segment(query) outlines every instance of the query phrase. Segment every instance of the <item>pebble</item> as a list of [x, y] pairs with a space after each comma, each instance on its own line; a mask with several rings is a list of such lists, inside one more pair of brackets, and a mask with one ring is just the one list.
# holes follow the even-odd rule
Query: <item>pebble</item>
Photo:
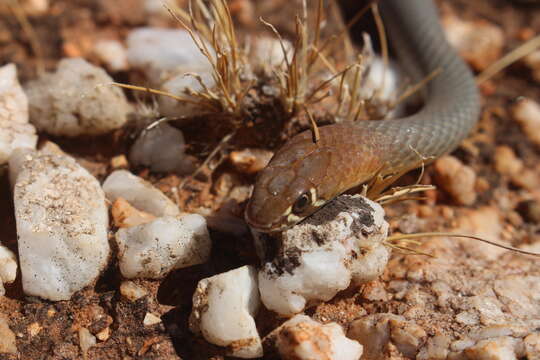
[[5, 164], [8, 160], [13, 150], [20, 147], [35, 149], [37, 141], [36, 131], [33, 125], [29, 124], [28, 103], [27, 97], [19, 83], [17, 77], [17, 70], [15, 64], [10, 64], [0, 67], [0, 165]]
[[482, 71], [497, 60], [501, 55], [505, 41], [504, 31], [498, 26], [486, 20], [466, 21], [454, 15], [448, 15], [443, 17], [442, 22], [445, 29], [448, 40], [458, 51], [463, 58], [477, 71]]
[[120, 286], [120, 292], [122, 296], [123, 296], [127, 299], [133, 302], [147, 295], [149, 293], [143, 287], [139, 286], [135, 283], [132, 281], [123, 281]]
[[250, 42], [251, 47], [250, 50], [250, 61], [256, 68], [260, 68], [266, 70], [272, 70], [281, 67], [285, 68], [287, 63], [286, 61], [291, 61], [294, 48], [293, 44], [289, 41], [285, 39], [280, 40], [275, 37], [269, 36], [260, 36], [256, 37], [253, 37]]
[[514, 348], [515, 348], [516, 339], [506, 336], [503, 337], [480, 341], [472, 347], [467, 348], [464, 352], [468, 358], [478, 360], [513, 360], [518, 358], [516, 355]]
[[435, 177], [437, 184], [447, 192], [458, 205], [471, 205], [475, 203], [477, 195], [475, 190], [476, 174], [472, 168], [464, 164], [455, 157], [447, 155], [435, 160], [434, 167], [436, 173]]
[[72, 158], [66, 155], [56, 155], [19, 149], [11, 156], [9, 164], [10, 177], [13, 181], [13, 194], [23, 290], [25, 294], [37, 296], [53, 301], [68, 300], [73, 293], [93, 283], [107, 264], [109, 255], [108, 228], [108, 215], [104, 194], [97, 180], [83, 168]]
[[519, 123], [523, 131], [529, 140], [536, 145], [540, 145], [540, 104], [532, 99], [526, 98], [522, 98], [511, 107], [511, 114], [514, 120]]
[[138, 209], [151, 214], [157, 217], [168, 216], [174, 217], [180, 215], [180, 210], [176, 204], [160, 191], [151, 184], [139, 177], [132, 174], [126, 170], [116, 170], [110, 174], [104, 182], [102, 186], [108, 200], [114, 203], [117, 198], [123, 198], [133, 206]]
[[388, 224], [384, 219], [384, 212], [380, 205], [360, 196], [344, 195], [331, 202], [318, 212], [300, 224], [282, 233], [281, 245], [274, 239], [272, 244], [278, 243], [280, 247], [275, 258], [264, 263], [259, 273], [259, 286], [262, 300], [267, 308], [285, 317], [301, 312], [310, 303], [316, 301], [328, 301], [340, 291], [346, 289], [350, 283], [358, 284], [373, 280], [383, 272], [389, 257], [389, 250], [381, 243], [387, 236]]
[[424, 330], [413, 322], [406, 320], [403, 316], [386, 313], [380, 313], [365, 316], [352, 322], [349, 327], [348, 337], [357, 341], [364, 347], [365, 357], [370, 359], [375, 358], [387, 348], [391, 342], [406, 358], [414, 358], [420, 348], [425, 342], [427, 335]]
[[157, 125], [142, 131], [130, 149], [129, 158], [130, 163], [136, 166], [143, 166], [147, 167], [154, 172], [175, 172], [181, 175], [189, 174], [193, 172], [195, 168], [191, 159], [185, 155], [185, 144], [184, 137], [181, 131], [165, 122], [162, 122]]
[[500, 174], [510, 176], [514, 176], [518, 174], [523, 169], [524, 165], [522, 160], [518, 158], [512, 148], [505, 145], [496, 147], [494, 156], [495, 168]]
[[[166, 79], [160, 87], [161, 90], [179, 97], [186, 99], [188, 101], [182, 101], [164, 96], [158, 98], [159, 109], [161, 114], [170, 118], [184, 118], [199, 115], [205, 112], [209, 109], [197, 103], [201, 101], [192, 93], [199, 92], [203, 92], [204, 88], [196, 77], [183, 73], [179, 73]], [[185, 71], [198, 74], [204, 86], [211, 90], [215, 85], [215, 81], [211, 72], [207, 69], [193, 69], [193, 71]]]
[[88, 350], [92, 347], [96, 345], [96, 337], [90, 333], [90, 332], [87, 328], [83, 327], [81, 327], [78, 332], [79, 338], [79, 344], [84, 358], [86, 359], [86, 357]]
[[[127, 39], [127, 57], [130, 65], [141, 70], [145, 73], [147, 78], [154, 86], [162, 84], [164, 80], [170, 78], [171, 74], [183, 74], [187, 72], [202, 72], [206, 73], [210, 72], [211, 65], [206, 57], [202, 54], [190, 35], [186, 30], [176, 29], [170, 29], [147, 27], [136, 28], [129, 33]], [[212, 55], [215, 54], [208, 43], [207, 46]]]
[[528, 55], [523, 59], [524, 63], [531, 69], [533, 78], [535, 79], [537, 83], [540, 83], [540, 50], [536, 50]]
[[15, 254], [5, 246], [0, 245], [0, 296], [5, 295], [5, 290], [3, 284], [11, 283], [16, 280], [17, 270], [17, 260]]
[[7, 318], [4, 314], [0, 314], [0, 354], [17, 354], [18, 352], [16, 344], [16, 340], [15, 335], [9, 327]]
[[267, 150], [254, 148], [246, 148], [246, 149], [235, 151], [230, 152], [230, 160], [233, 165], [239, 172], [247, 174], [254, 174], [258, 172], [263, 169], [267, 165], [274, 154], [273, 152]]
[[120, 228], [136, 226], [150, 222], [156, 219], [154, 215], [141, 211], [137, 209], [130, 204], [123, 198], [119, 197], [114, 202], [111, 207], [111, 216], [116, 227]]
[[113, 72], [126, 71], [129, 67], [127, 59], [127, 53], [125, 48], [122, 43], [117, 40], [98, 40], [95, 44], [93, 49], [94, 53], [98, 58], [109, 70]]
[[363, 352], [363, 347], [356, 341], [347, 338], [344, 333], [342, 327], [336, 323], [332, 323], [322, 324], [313, 320], [309, 317], [305, 315], [297, 315], [283, 323], [278, 330], [276, 345], [280, 354], [282, 359], [287, 360], [359, 360]]
[[540, 332], [536, 332], [531, 334], [524, 338], [524, 342], [525, 352], [528, 360], [536, 360], [540, 359]]
[[146, 313], [144, 318], [143, 321], [143, 325], [146, 326], [150, 326], [155, 325], [161, 322], [162, 322], [161, 318], [153, 314], [148, 312], [149, 313]]
[[26, 91], [29, 101], [30, 119], [37, 129], [53, 135], [73, 137], [83, 135], [101, 135], [122, 127], [127, 122], [127, 116], [131, 109], [124, 94], [120, 88], [112, 86], [113, 79], [102, 69], [91, 64], [80, 58], [70, 58], [61, 60], [55, 73], [46, 73], [36, 80], [29, 82], [26, 86]]
[[199, 282], [193, 297], [193, 307], [189, 323], [192, 332], [201, 334], [208, 342], [219, 346], [226, 347], [226, 354], [232, 356], [243, 358], [257, 358], [263, 355], [262, 343], [256, 327], [254, 318], [260, 305], [259, 293], [257, 287], [257, 279], [256, 270], [251, 266], [244, 266], [239, 268], [204, 279]]
[[179, 219], [172, 217], [161, 217], [149, 223], [118, 230], [115, 237], [118, 247], [118, 254], [120, 271], [125, 278], [148, 278], [157, 279], [162, 278], [171, 270], [183, 268], [204, 263], [209, 259], [211, 248], [211, 242], [204, 217], [197, 214], [188, 214]]

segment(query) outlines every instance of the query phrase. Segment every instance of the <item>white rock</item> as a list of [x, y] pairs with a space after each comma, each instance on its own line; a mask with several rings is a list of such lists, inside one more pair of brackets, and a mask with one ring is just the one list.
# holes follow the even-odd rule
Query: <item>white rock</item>
[[360, 91], [362, 98], [367, 99], [375, 97], [382, 102], [391, 102], [397, 99], [402, 81], [398, 67], [393, 62], [389, 62], [387, 67], [385, 65], [383, 59], [377, 56], [374, 56], [368, 68], [365, 79], [363, 81]]
[[330, 323], [323, 325], [304, 315], [297, 315], [283, 324], [282, 324], [277, 336], [277, 348], [282, 358], [287, 360], [358, 360], [362, 356], [363, 348], [358, 342], [349, 339], [344, 335], [342, 327], [336, 323]]
[[0, 354], [7, 354], [5, 353], [17, 354], [18, 350], [17, 350], [15, 334], [13, 332], [9, 327], [7, 318], [5, 314], [0, 314]]
[[148, 293], [145, 289], [139, 286], [133, 282], [131, 281], [123, 281], [120, 286], [120, 293], [126, 298], [131, 301], [135, 301], [147, 295]]
[[145, 0], [143, 5], [145, 10], [148, 15], [154, 15], [165, 16], [170, 17], [170, 14], [165, 6], [172, 8], [177, 5], [176, 4], [175, 0]]
[[283, 233], [281, 247], [272, 261], [265, 263], [259, 273], [259, 283], [262, 300], [266, 307], [282, 315], [292, 315], [302, 311], [310, 302], [330, 300], [339, 291], [348, 287], [351, 281], [356, 284], [372, 280], [382, 273], [389, 257], [388, 249], [382, 243], [387, 234], [388, 225], [384, 219], [384, 212], [378, 204], [362, 197], [344, 195], [328, 204], [321, 210], [302, 223]]
[[515, 347], [517, 339], [507, 336], [503, 337], [480, 341], [475, 345], [465, 350], [465, 353], [469, 359], [488, 360], [516, 360], [517, 358], [515, 351]]
[[532, 99], [523, 98], [512, 106], [511, 111], [512, 116], [521, 126], [525, 134], [531, 142], [537, 145], [540, 145], [540, 104]]
[[142, 225], [119, 229], [115, 236], [118, 246], [119, 265], [122, 275], [127, 278], [141, 277], [146, 278], [161, 278], [172, 270], [203, 263], [209, 259], [211, 247], [211, 242], [206, 225], [206, 221], [201, 215], [191, 214], [178, 219], [173, 217], [163, 217]]
[[280, 42], [276, 37], [266, 36], [260, 36], [258, 37], [254, 37], [250, 43], [251, 47], [250, 56], [250, 61], [256, 66], [271, 70], [275, 69], [277, 67], [281, 66], [286, 67], [286, 60], [291, 62], [294, 49], [294, 47], [291, 42], [284, 39]]
[[[203, 91], [203, 87], [196, 77], [180, 72], [166, 80], [160, 87], [165, 92], [187, 99], [189, 101], [181, 101], [161, 95], [158, 99], [160, 111], [162, 115], [172, 118], [181, 117], [188, 117], [202, 114], [209, 111], [206, 108], [190, 101], [197, 101], [196, 97], [189, 92], [199, 92]], [[192, 72], [197, 74], [204, 85], [209, 89], [215, 86], [215, 82], [209, 69], [192, 69]]]
[[28, 100], [17, 79], [17, 72], [14, 64], [8, 64], [0, 68], [0, 165], [6, 163], [13, 150], [20, 147], [35, 149], [37, 140], [34, 126], [28, 123]]
[[[127, 37], [127, 55], [129, 64], [144, 71], [149, 81], [154, 85], [158, 85], [173, 73], [198, 72], [199, 69], [204, 72], [208, 72], [210, 64], [207, 58], [202, 54], [190, 35], [186, 30], [143, 27], [132, 30]], [[208, 49], [213, 53], [212, 47], [207, 44]]]
[[81, 350], [83, 354], [84, 358], [86, 358], [86, 354], [87, 352], [91, 347], [96, 345], [96, 337], [90, 333], [90, 332], [87, 328], [83, 327], [81, 327], [78, 332], [79, 338], [79, 342]]
[[138, 209], [149, 213], [158, 217], [165, 216], [176, 216], [180, 215], [180, 209], [166, 196], [160, 191], [149, 183], [125, 170], [116, 170], [109, 175], [102, 185], [108, 200], [112, 203], [119, 197], [124, 199]]
[[17, 262], [15, 254], [10, 250], [4, 246], [0, 245], [0, 296], [3, 296], [5, 294], [5, 290], [3, 284], [7, 283], [11, 283], [15, 280], [17, 272]]
[[185, 156], [185, 142], [182, 132], [169, 124], [163, 122], [144, 131], [143, 130], [130, 149], [129, 162], [136, 166], [144, 166], [149, 167], [151, 171], [160, 172], [176, 172], [180, 174], [186, 174], [191, 173], [194, 169], [194, 165], [190, 158]]
[[116, 40], [100, 40], [95, 43], [94, 48], [94, 52], [97, 57], [107, 66], [107, 68], [114, 72], [128, 70], [127, 54], [126, 50], [122, 43]]
[[162, 321], [161, 318], [151, 313], [146, 313], [146, 314], [143, 320], [143, 325], [146, 326], [151, 326], [159, 323]]
[[193, 298], [193, 307], [190, 319], [190, 328], [193, 332], [201, 334], [210, 343], [227, 348], [227, 355], [243, 358], [255, 358], [263, 356], [262, 344], [255, 323], [254, 318], [260, 305], [259, 295], [257, 287], [256, 270], [250, 266], [245, 266], [204, 279], [199, 282]]
[[351, 322], [347, 335], [364, 346], [364, 357], [368, 359], [377, 359], [380, 354], [386, 349], [389, 343], [392, 343], [402, 354], [408, 358], [415, 358], [420, 346], [424, 344], [427, 336], [426, 332], [422, 328], [411, 321], [407, 321], [403, 316], [387, 313], [377, 313], [360, 318]]
[[38, 129], [54, 135], [66, 136], [95, 135], [103, 134], [122, 127], [126, 122], [130, 107], [121, 89], [110, 85], [114, 80], [102, 69], [90, 64], [81, 58], [61, 59], [56, 73], [49, 73], [44, 75], [37, 80], [29, 82], [25, 88], [29, 99], [31, 121]]
[[28, 295], [33, 295], [52, 300], [67, 300], [75, 292], [94, 282], [106, 265], [109, 256], [108, 229], [108, 213], [103, 192], [98, 181], [83, 168], [72, 158], [67, 156], [20, 150], [16, 150], [10, 159], [10, 176], [14, 181], [14, 202], [23, 290]]

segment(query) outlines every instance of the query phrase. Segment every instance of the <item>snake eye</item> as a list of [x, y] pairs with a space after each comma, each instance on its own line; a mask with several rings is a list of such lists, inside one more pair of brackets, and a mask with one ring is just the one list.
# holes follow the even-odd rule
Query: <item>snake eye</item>
[[296, 200], [294, 204], [292, 209], [293, 213], [297, 214], [301, 213], [306, 210], [306, 209], [310, 204], [311, 206], [311, 199], [310, 194], [309, 192], [305, 192]]

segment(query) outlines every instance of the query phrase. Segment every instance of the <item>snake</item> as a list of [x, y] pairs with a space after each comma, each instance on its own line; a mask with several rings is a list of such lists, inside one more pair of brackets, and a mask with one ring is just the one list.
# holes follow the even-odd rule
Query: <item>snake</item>
[[382, 176], [414, 169], [420, 166], [419, 156], [428, 159], [435, 159], [454, 150], [471, 131], [478, 120], [480, 108], [479, 94], [474, 77], [470, 69], [448, 42], [440, 23], [436, 7], [432, 0], [380, 0], [378, 6], [391, 44], [400, 64], [407, 70], [409, 78], [419, 81], [438, 71], [438, 75], [428, 82], [423, 91], [423, 105], [414, 113], [401, 118], [392, 119], [357, 121], [343, 121], [319, 127], [319, 139], [314, 141], [311, 130], [307, 130], [292, 137], [276, 152], [266, 167], [257, 176], [252, 193], [245, 210], [245, 220], [252, 229], [262, 232], [274, 232], [288, 229], [314, 213], [334, 198], [373, 179], [378, 174]]

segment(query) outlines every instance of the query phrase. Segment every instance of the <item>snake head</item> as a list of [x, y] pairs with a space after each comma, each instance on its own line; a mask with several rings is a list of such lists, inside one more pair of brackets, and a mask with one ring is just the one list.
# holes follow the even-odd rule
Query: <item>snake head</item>
[[248, 224], [253, 228], [262, 232], [282, 231], [294, 225], [313, 213], [337, 194], [321, 194], [327, 176], [331, 153], [330, 148], [319, 144], [314, 144], [309, 133], [303, 133], [293, 138], [278, 151], [265, 169], [259, 173], [252, 195], [246, 209], [245, 218]]

